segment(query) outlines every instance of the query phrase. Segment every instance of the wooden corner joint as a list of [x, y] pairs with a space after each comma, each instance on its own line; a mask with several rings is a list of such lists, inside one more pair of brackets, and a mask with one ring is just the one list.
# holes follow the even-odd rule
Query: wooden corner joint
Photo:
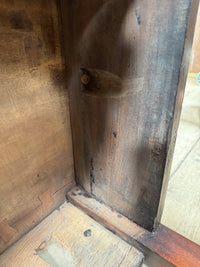
[[69, 201], [81, 209], [97, 221], [102, 224], [108, 229], [119, 236], [130, 244], [136, 247], [144, 253], [145, 257], [145, 263], [148, 266], [178, 266], [182, 267], [191, 266], [200, 266], [200, 246], [166, 227], [160, 224], [155, 232], [150, 232], [141, 227], [118, 212], [95, 198], [87, 192], [78, 187], [74, 187], [67, 195]]

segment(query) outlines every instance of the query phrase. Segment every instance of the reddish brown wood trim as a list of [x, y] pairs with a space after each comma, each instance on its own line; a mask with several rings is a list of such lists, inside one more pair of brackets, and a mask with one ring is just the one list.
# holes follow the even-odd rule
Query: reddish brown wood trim
[[163, 225], [160, 225], [156, 231], [151, 233], [128, 219], [102, 202], [94, 198], [89, 193], [77, 187], [68, 193], [68, 199], [74, 204], [82, 209], [90, 216], [131, 244], [142, 250], [146, 257], [146, 263], [149, 266], [174, 266], [172, 265], [183, 267], [200, 266], [200, 246], [171, 230]]

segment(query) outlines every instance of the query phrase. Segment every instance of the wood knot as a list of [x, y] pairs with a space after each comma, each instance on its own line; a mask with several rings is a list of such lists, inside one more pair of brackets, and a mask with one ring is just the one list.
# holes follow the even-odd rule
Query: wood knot
[[90, 76], [85, 73], [81, 76], [81, 80], [82, 84], [87, 85], [90, 81]]
[[122, 78], [115, 74], [106, 70], [99, 69], [81, 68], [81, 81], [84, 86], [82, 86], [82, 92], [88, 95], [92, 95], [100, 97], [109, 98], [115, 98], [127, 95], [127, 90], [128, 86], [122, 79]]

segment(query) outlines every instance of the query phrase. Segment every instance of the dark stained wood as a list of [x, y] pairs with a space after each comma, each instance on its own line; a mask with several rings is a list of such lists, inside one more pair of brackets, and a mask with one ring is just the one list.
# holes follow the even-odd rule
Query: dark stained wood
[[200, 246], [187, 239], [171, 230], [163, 225], [160, 225], [156, 231], [151, 233], [128, 219], [102, 202], [96, 199], [82, 189], [77, 187], [68, 193], [68, 199], [74, 204], [79, 207], [96, 220], [128, 242], [141, 250], [145, 255], [145, 265], [156, 267], [174, 266], [183, 267], [200, 266]]
[[[88, 191], [132, 220], [151, 231], [159, 223], [165, 196], [182, 101], [195, 22], [199, 0], [161, 1], [151, 0], [147, 1], [133, 0], [83, 0], [69, 1], [62, 0], [62, 15], [64, 28], [66, 61], [69, 76], [68, 83], [70, 94], [70, 104], [76, 177], [78, 183]], [[83, 75], [88, 75], [88, 82], [83, 80]]]
[[69, 120], [68, 99], [65, 76], [64, 59], [62, 48], [60, 12], [60, 7], [57, 0], [48, 1], [44, 0], [33, 1], [19, 0], [8, 1], [2, 0], [0, 4], [0, 253], [39, 222], [53, 210], [65, 201], [65, 192], [75, 185], [73, 170], [73, 159], [71, 133]]

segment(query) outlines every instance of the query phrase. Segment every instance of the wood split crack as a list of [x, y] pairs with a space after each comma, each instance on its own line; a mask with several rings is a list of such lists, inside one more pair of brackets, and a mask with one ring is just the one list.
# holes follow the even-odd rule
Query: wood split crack
[[90, 161], [90, 191], [92, 195], [93, 193], [93, 183], [95, 183], [94, 172], [93, 158], [91, 158]]

